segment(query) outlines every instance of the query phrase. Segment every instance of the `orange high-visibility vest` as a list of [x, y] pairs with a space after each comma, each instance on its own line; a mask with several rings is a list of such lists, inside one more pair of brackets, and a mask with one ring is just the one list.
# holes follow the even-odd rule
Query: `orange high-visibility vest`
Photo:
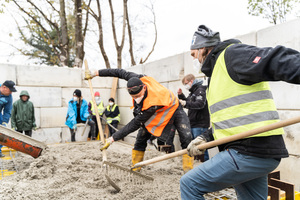
[[147, 86], [147, 91], [148, 93], [146, 98], [144, 99], [143, 104], [142, 111], [148, 109], [152, 106], [163, 106], [163, 107], [155, 112], [155, 113], [145, 124], [146, 129], [153, 135], [157, 137], [159, 137], [161, 134], [163, 130], [170, 120], [179, 105], [179, 101], [177, 97], [169, 90], [162, 85], [153, 78], [151, 77], [145, 76], [139, 79]]

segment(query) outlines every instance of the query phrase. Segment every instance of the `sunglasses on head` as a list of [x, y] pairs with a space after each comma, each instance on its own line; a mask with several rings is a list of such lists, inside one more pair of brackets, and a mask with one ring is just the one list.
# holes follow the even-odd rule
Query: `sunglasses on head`
[[145, 85], [137, 85], [139, 86], [135, 86], [127, 88], [128, 92], [130, 93], [139, 91], [141, 88], [142, 87]]

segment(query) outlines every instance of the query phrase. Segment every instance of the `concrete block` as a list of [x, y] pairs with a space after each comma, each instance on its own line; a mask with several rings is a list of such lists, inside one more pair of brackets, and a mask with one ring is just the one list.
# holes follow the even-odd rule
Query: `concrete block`
[[41, 114], [41, 123], [40, 127], [42, 128], [61, 127], [65, 125], [67, 111], [67, 107], [59, 107], [55, 108], [40, 108]]
[[291, 21], [274, 26], [264, 29], [257, 31], [257, 45], [261, 47], [274, 47], [278, 45], [282, 45], [291, 48], [295, 49], [299, 51], [300, 51], [300, 39], [299, 35], [300, 29], [300, 19], [296, 19]]
[[290, 157], [282, 159], [278, 167], [277, 166], [277, 170], [280, 170], [280, 178], [283, 182], [284, 181], [291, 183], [295, 185], [295, 191], [299, 191], [300, 189], [300, 168], [296, 166], [300, 166], [300, 161], [299, 157], [291, 156]]
[[81, 75], [82, 69], [74, 68], [55, 67], [41, 66], [17, 66], [17, 75], [18, 85], [23, 86], [38, 86], [61, 87], [61, 86], [68, 87], [81, 87], [81, 83], [82, 77]]
[[[2, 85], [6, 80], [10, 80], [14, 81], [17, 86], [18, 84], [17, 80], [16, 71], [17, 65], [5, 64], [0, 64], [0, 84]], [[18, 90], [18, 88], [16, 85], [16, 89]]]
[[41, 122], [40, 118], [41, 120], [40, 108], [36, 108], [35, 106], [34, 110], [35, 114], [36, 125], [38, 129], [39, 128], [41, 124], [40, 122]]
[[14, 102], [20, 98], [19, 96], [22, 90], [25, 90], [29, 92], [30, 98], [29, 100], [33, 103], [35, 107], [61, 107], [62, 105], [62, 91], [60, 87], [33, 87], [19, 86], [18, 85], [17, 92], [12, 93]]
[[117, 91], [118, 100], [117, 98], [118, 105], [123, 107], [124, 106], [131, 107], [132, 105], [132, 98], [128, 92], [127, 89], [123, 88], [119, 89]]
[[134, 117], [133, 114], [133, 110], [130, 109], [130, 107], [119, 107], [121, 118], [120, 123], [121, 125], [125, 125], [129, 123], [133, 118]]
[[[287, 150], [288, 148], [289, 153], [295, 154], [299, 154], [300, 139], [299, 134], [300, 136], [300, 123], [298, 123], [293, 125], [284, 127], [285, 134], [283, 135], [286, 144]], [[294, 111], [288, 110], [290, 111], [285, 110], [281, 110], [279, 111], [280, 119], [283, 120], [289, 119], [300, 116], [300, 111]]]
[[[94, 89], [94, 87], [103, 88], [110, 88], [112, 87], [113, 77], [101, 77], [97, 76], [92, 79], [92, 85]], [[90, 88], [89, 87], [88, 81], [84, 80], [82, 80], [82, 87]], [[84, 75], [83, 76], [84, 78]]]
[[243, 35], [236, 36], [235, 38], [239, 40], [244, 44], [253, 45], [253, 46], [257, 46], [257, 34], [256, 32], [253, 32]]
[[298, 94], [300, 93], [300, 85], [297, 85], [284, 82], [270, 82], [271, 92], [272, 90], [274, 100], [276, 105], [277, 109], [291, 109], [300, 108], [300, 98]]
[[170, 81], [177, 80], [181, 77], [180, 75], [184, 68], [183, 63], [184, 65], [184, 59], [183, 54], [179, 54], [174, 56], [173, 56], [159, 60], [158, 61], [145, 64], [145, 73], [147, 76], [151, 76], [159, 82], [166, 82]]
[[32, 136], [32, 138], [45, 143], [48, 144], [59, 143], [61, 142], [61, 138], [62, 128], [45, 128], [41, 129], [36, 130], [38, 131], [33, 131]]
[[[188, 96], [188, 91], [185, 89], [181, 82], [182, 81], [171, 81], [173, 82], [169, 82], [168, 85], [168, 89], [172, 91], [177, 98], [178, 94], [177, 92], [179, 88], [181, 88], [185, 95], [187, 93]], [[185, 92], [186, 90], [187, 92]]]

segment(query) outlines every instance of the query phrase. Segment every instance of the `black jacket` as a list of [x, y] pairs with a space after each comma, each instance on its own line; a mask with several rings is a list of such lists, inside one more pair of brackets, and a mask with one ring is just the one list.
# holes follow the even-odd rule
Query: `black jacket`
[[[289, 83], [300, 83], [300, 54], [298, 51], [288, 48], [282, 46], [261, 48], [240, 43], [240, 41], [232, 39], [219, 43], [210, 53], [204, 63], [202, 71], [206, 76], [211, 77], [215, 63], [218, 57], [223, 50], [228, 47], [225, 53], [225, 63], [230, 77], [239, 84], [250, 85], [264, 81], [285, 81]], [[259, 157], [279, 158], [288, 157], [288, 153], [281, 135], [276, 136], [262, 137], [255, 137], [241, 140], [229, 143], [219, 146], [220, 151], [228, 148], [232, 148], [237, 150], [242, 153]], [[204, 134], [207, 140], [213, 140], [212, 131], [210, 130]]]
[[[188, 109], [188, 115], [191, 127], [192, 128], [208, 128], [210, 125], [210, 119], [207, 102], [206, 97], [206, 89], [207, 87], [202, 85], [202, 82], [198, 82], [193, 84], [189, 91], [190, 91], [190, 93], [187, 98], [183, 93], [180, 95], [178, 95], [178, 98], [186, 101], [186, 105], [183, 107]], [[194, 82], [198, 81], [196, 79]]]
[[[111, 107], [109, 111], [107, 108], [106, 108], [104, 112], [105, 115], [108, 119], [108, 117], [113, 118], [117, 117], [120, 113], [119, 108], [116, 104], [116, 107], [114, 111], [110, 110], [112, 109]], [[115, 123], [119, 121], [116, 120], [111, 121]]]
[[[114, 133], [112, 137], [115, 141], [119, 140], [123, 138], [129, 134], [137, 130], [141, 127], [145, 125], [144, 124], [156, 111], [157, 110], [161, 108], [161, 106], [153, 106], [146, 110], [142, 111], [141, 110], [143, 101], [147, 96], [147, 90], [144, 95], [144, 97], [141, 103], [139, 104], [134, 103], [134, 111], [133, 109], [134, 118], [126, 125], [118, 131]], [[133, 72], [129, 72], [122, 69], [104, 69], [97, 72], [99, 72], [99, 76], [112, 77], [117, 77], [123, 79], [127, 81], [132, 77], [136, 77], [140, 78], [145, 76], [141, 74], [137, 74]]]

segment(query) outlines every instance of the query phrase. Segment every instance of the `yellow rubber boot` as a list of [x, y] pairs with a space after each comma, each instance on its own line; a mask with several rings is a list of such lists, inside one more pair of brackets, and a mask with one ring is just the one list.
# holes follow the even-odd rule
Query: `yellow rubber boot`
[[[144, 154], [146, 152], [142, 151], [135, 150], [133, 148], [132, 153], [132, 166], [133, 166], [137, 163], [143, 161], [144, 155]], [[141, 169], [141, 167], [132, 169], [134, 171], [140, 171]]]
[[186, 154], [185, 153], [182, 157], [182, 164], [184, 173], [186, 173], [190, 170], [194, 168], [193, 167], [194, 157], [191, 157]]

